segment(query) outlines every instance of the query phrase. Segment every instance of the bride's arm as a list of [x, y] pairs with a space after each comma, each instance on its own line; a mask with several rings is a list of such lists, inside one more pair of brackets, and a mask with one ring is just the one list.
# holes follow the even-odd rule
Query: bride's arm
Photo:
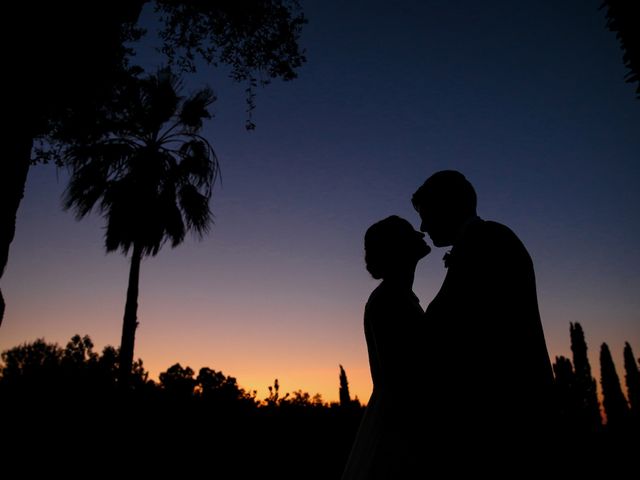
[[408, 390], [415, 379], [412, 373], [416, 368], [414, 356], [415, 352], [414, 342], [416, 341], [417, 332], [412, 331], [413, 325], [412, 319], [405, 305], [399, 302], [390, 302], [380, 306], [371, 318], [371, 339], [375, 344], [372, 350], [376, 356], [374, 363], [377, 367], [382, 385], [386, 389], [399, 394]]

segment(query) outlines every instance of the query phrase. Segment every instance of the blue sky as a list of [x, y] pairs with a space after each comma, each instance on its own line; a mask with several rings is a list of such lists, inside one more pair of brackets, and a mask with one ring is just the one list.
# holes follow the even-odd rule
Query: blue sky
[[[210, 82], [219, 97], [206, 133], [220, 158], [223, 182], [216, 186], [212, 203], [216, 225], [201, 243], [190, 238], [175, 251], [166, 246], [158, 256], [143, 262], [136, 354], [144, 359], [153, 376], [178, 361], [195, 369], [206, 366], [237, 377], [240, 384], [263, 394], [277, 376], [284, 391], [300, 389], [338, 399], [338, 363], [345, 366], [353, 390], [364, 401], [371, 389], [362, 326], [362, 310], [367, 297], [376, 284], [363, 269], [362, 237], [369, 224], [396, 213], [419, 225], [410, 203], [411, 194], [431, 173], [444, 168], [461, 170], [478, 189], [480, 216], [507, 224], [519, 235], [533, 256], [545, 332], [551, 356], [569, 354], [569, 322], [580, 322], [585, 330], [592, 366], [597, 370], [599, 345], [608, 342], [621, 375], [624, 340], [640, 354], [640, 247], [640, 161], [640, 104], [626, 82], [622, 54], [614, 34], [606, 30], [598, 0], [562, 2], [503, 2], [439, 1], [301, 2], [309, 21], [301, 38], [309, 59], [294, 82], [276, 82], [257, 93], [256, 131], [245, 132], [243, 87], [231, 84], [219, 71], [204, 68], [185, 82], [191, 89]], [[0, 350], [40, 337], [64, 343], [75, 333], [90, 334], [98, 346], [119, 343], [128, 265], [120, 254], [104, 254], [102, 222], [97, 216], [78, 223], [59, 206], [67, 174], [50, 166], [32, 167], [3, 286], [8, 308], [0, 334]], [[415, 289], [425, 308], [444, 278], [440, 248], [420, 264]], [[144, 46], [142, 60], [151, 66], [157, 61]]]

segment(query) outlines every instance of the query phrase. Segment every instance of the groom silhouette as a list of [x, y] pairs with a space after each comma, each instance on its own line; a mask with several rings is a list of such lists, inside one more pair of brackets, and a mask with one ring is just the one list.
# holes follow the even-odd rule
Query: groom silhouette
[[456, 448], [468, 447], [484, 453], [520, 449], [546, 432], [551, 418], [552, 373], [538, 308], [534, 271], [532, 261], [524, 245], [507, 226], [482, 219], [476, 215], [476, 191], [460, 172], [448, 170], [435, 173], [413, 194], [412, 202], [421, 219], [420, 230], [428, 234], [436, 247], [453, 247], [444, 257], [447, 273], [441, 288], [425, 312], [426, 340], [429, 346], [426, 353], [432, 431]]

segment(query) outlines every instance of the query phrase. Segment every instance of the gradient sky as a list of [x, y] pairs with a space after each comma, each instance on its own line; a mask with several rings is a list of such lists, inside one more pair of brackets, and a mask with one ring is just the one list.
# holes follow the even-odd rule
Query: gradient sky
[[[309, 60], [292, 83], [277, 82], [258, 92], [255, 131], [245, 132], [243, 87], [230, 84], [219, 71], [205, 70], [186, 81], [192, 86], [212, 85], [219, 98], [206, 132], [221, 161], [223, 183], [216, 186], [212, 203], [216, 226], [201, 243], [189, 237], [178, 249], [166, 248], [142, 263], [136, 352], [154, 377], [177, 361], [196, 370], [205, 365], [237, 378], [240, 385], [266, 397], [267, 387], [278, 377], [282, 391], [304, 390], [338, 400], [338, 363], [346, 368], [352, 394], [367, 401], [371, 387], [362, 322], [363, 306], [376, 283], [364, 270], [362, 238], [369, 224], [396, 213], [419, 225], [410, 203], [411, 194], [430, 174], [441, 169], [460, 169], [478, 191], [480, 216], [507, 224], [520, 236], [532, 255], [536, 269], [540, 307], [550, 355], [570, 355], [569, 322], [581, 322], [586, 334], [592, 368], [598, 373], [599, 344], [607, 341], [622, 379], [624, 340], [640, 355], [640, 102], [623, 79], [626, 72], [616, 35], [606, 30], [600, 1], [437, 1], [374, 2], [302, 1], [309, 22], [301, 39]], [[64, 345], [74, 333], [89, 334], [98, 348], [119, 344], [128, 272], [128, 259], [103, 251], [103, 222], [97, 215], [76, 223], [73, 214], [62, 212], [60, 197], [67, 181], [66, 171], [40, 165], [31, 169], [2, 288], [8, 306], [0, 333], [0, 351], [40, 337]], [[415, 290], [425, 308], [444, 278], [443, 249], [435, 249], [418, 268]], [[140, 59], [150, 66], [158, 61], [145, 45]]]

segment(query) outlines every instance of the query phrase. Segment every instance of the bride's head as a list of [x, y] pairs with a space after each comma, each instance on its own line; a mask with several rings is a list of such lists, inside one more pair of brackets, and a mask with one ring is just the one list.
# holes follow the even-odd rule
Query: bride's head
[[400, 217], [393, 215], [373, 224], [366, 232], [364, 241], [365, 247], [365, 261], [367, 270], [376, 279], [383, 279], [395, 274], [413, 273], [418, 261], [429, 253], [431, 249], [424, 240], [424, 234], [415, 230], [408, 221]]

